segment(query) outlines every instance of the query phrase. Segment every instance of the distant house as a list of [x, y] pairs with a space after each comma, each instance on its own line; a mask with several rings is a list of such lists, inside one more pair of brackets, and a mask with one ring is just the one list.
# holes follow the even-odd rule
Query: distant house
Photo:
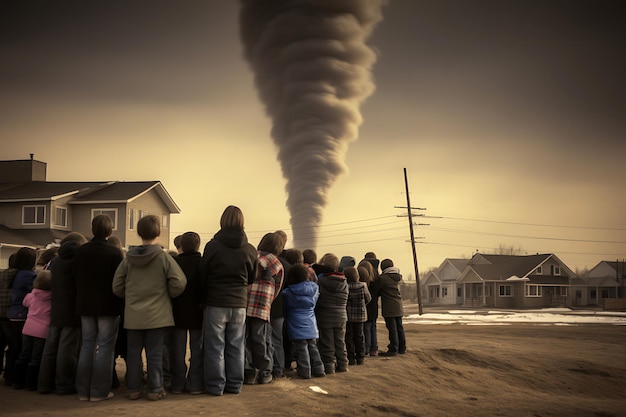
[[424, 303], [431, 305], [455, 305], [463, 303], [463, 285], [457, 285], [457, 281], [467, 265], [471, 261], [468, 259], [458, 259], [446, 258], [439, 267], [426, 273], [422, 281], [422, 286], [425, 290], [425, 298]]
[[603, 306], [605, 300], [610, 299], [620, 298], [625, 296], [626, 280], [626, 267], [625, 262], [612, 261], [601, 261], [595, 266], [584, 276], [573, 279], [571, 283], [575, 295], [573, 300], [574, 306]]
[[521, 256], [476, 254], [471, 259], [457, 281], [459, 285], [463, 287], [463, 306], [477, 306], [501, 308], [537, 308], [570, 305], [568, 292], [570, 280], [577, 275], [569, 268], [554, 254], [542, 254]]
[[169, 228], [171, 214], [181, 213], [179, 208], [159, 181], [125, 182], [116, 181], [98, 182], [46, 182], [46, 163], [34, 159], [31, 153], [31, 160], [0, 161], [0, 270], [8, 267], [8, 257], [20, 247], [26, 246], [39, 249], [57, 245], [62, 238], [73, 231], [83, 233], [89, 240], [91, 236], [91, 221], [97, 214], [106, 214], [113, 220], [114, 228], [113, 235], [118, 237], [125, 248], [140, 245], [141, 241], [136, 232], [137, 221], [149, 213], [160, 217], [162, 225], [162, 234], [158, 242], [166, 248], [170, 247]]

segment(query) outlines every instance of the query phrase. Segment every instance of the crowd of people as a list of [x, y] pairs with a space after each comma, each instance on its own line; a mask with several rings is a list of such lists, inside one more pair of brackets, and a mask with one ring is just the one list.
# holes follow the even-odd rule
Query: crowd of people
[[[244, 215], [238, 207], [228, 206], [222, 213], [219, 230], [200, 252], [200, 235], [190, 231], [174, 238], [175, 251], [166, 251], [157, 242], [161, 232], [159, 217], [151, 215], [140, 218], [136, 230], [143, 243], [125, 252], [118, 238], [112, 236], [113, 224], [107, 215], [97, 215], [92, 222], [92, 240], [76, 232], [68, 234], [58, 247], [38, 253], [24, 246], [9, 258], [9, 268], [0, 272], [0, 349], [3, 354], [3, 376], [7, 385], [44, 394], [77, 395], [81, 401], [101, 401], [114, 397], [112, 390], [120, 386], [115, 365], [118, 357], [126, 362], [126, 397], [132, 399], [160, 400], [168, 394], [239, 394], [244, 384], [265, 384], [284, 377], [290, 369], [300, 378], [318, 378], [364, 364], [367, 356], [393, 356], [406, 353], [406, 341], [402, 321], [403, 311], [399, 285], [402, 276], [390, 258], [379, 261], [371, 251], [357, 264], [355, 257], [327, 253], [318, 260], [315, 250], [286, 249], [287, 235], [281, 230], [264, 235], [256, 248], [249, 243], [244, 229]], [[379, 312], [379, 301], [389, 336], [387, 351], [379, 351], [376, 324]]]

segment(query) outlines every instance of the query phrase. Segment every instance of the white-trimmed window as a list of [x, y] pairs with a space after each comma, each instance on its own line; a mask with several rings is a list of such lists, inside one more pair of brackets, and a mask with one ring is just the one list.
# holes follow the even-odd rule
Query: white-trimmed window
[[442, 287], [442, 298], [446, 298], [448, 295], [448, 287]]
[[46, 212], [46, 205], [24, 205], [22, 208], [22, 224], [27, 225], [41, 225], [45, 224]]
[[135, 225], [137, 220], [136, 217], [136, 210], [131, 208], [129, 208], [129, 229], [131, 230], [135, 229]]
[[541, 297], [542, 295], [542, 286], [538, 285], [528, 284], [529, 285], [525, 285], [525, 296], [528, 297]]
[[66, 228], [67, 226], [67, 215], [68, 211], [66, 207], [55, 207], [54, 225], [60, 227]]
[[165, 214], [163, 216], [162, 214], [161, 227], [163, 229], [168, 229], [169, 227], [169, 216]]
[[540, 266], [536, 268], [535, 273], [537, 275], [542, 275], [543, 271], [542, 266]]
[[512, 297], [513, 295], [513, 290], [511, 285], [499, 285], [499, 296], [502, 297]]
[[102, 215], [100, 214], [107, 215], [112, 220], [113, 224], [113, 230], [117, 230], [117, 212], [118, 214], [117, 208], [103, 208], [99, 209], [92, 209], [91, 212], [91, 219], [92, 219], [98, 215]]
[[556, 265], [552, 265], [551, 267], [552, 271], [552, 275], [555, 276], [560, 276], [561, 274], [561, 270], [560, 266]]

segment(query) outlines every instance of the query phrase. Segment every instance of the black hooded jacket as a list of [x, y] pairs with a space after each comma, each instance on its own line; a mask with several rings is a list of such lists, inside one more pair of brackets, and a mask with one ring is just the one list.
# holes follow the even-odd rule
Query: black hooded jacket
[[201, 297], [203, 305], [216, 307], [235, 308], [247, 308], [248, 283], [254, 280], [258, 263], [257, 251], [248, 241], [244, 231], [236, 229], [221, 229], [205, 246], [200, 266], [201, 282]]
[[73, 241], [68, 241], [59, 246], [58, 255], [50, 263], [52, 292], [51, 305], [51, 326], [56, 327], [81, 327], [81, 322], [80, 317], [76, 312], [76, 289], [71, 267], [76, 251], [81, 244]]

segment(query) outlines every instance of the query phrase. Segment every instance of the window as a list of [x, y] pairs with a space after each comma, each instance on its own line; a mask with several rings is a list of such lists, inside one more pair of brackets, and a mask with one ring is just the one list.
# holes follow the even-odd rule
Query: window
[[536, 268], [535, 273], [537, 275], [542, 275], [542, 266], [540, 266]]
[[138, 219], [140, 219], [148, 215], [149, 213], [149, 211], [145, 210], [139, 210], [139, 215]]
[[40, 225], [45, 224], [46, 211], [46, 207], [42, 205], [38, 206], [32, 205], [23, 206], [22, 215], [22, 224], [36, 225]]
[[512, 295], [512, 286], [510, 285], [500, 285], [499, 288], [499, 295], [502, 297], [511, 297]]
[[557, 276], [561, 275], [561, 271], [560, 267], [556, 265], [552, 265], [551, 267], [551, 271], [553, 276]]
[[169, 218], [168, 215], [163, 215], [162, 218], [161, 228], [164, 229], [168, 229], [168, 222]]
[[542, 287], [538, 285], [525, 285], [525, 296], [528, 297], [541, 297], [542, 295]]
[[117, 230], [117, 209], [111, 208], [107, 208], [109, 209], [92, 209], [91, 219], [92, 217], [92, 219], [96, 216], [101, 214], [106, 215], [110, 217], [113, 223], [113, 230]]
[[448, 296], [448, 289], [447, 287], [443, 287], [442, 290], [442, 298], [444, 298]]
[[462, 297], [463, 295], [462, 291], [462, 287], [458, 287], [457, 290], [457, 297]]
[[136, 210], [134, 209], [129, 209], [129, 229], [132, 230], [135, 228], [136, 216]]
[[567, 288], [569, 287], [561, 286], [560, 287], [556, 287], [556, 295], [559, 296], [567, 296]]
[[55, 207], [55, 214], [54, 225], [56, 226], [63, 227], [67, 227], [67, 208], [63, 207]]

